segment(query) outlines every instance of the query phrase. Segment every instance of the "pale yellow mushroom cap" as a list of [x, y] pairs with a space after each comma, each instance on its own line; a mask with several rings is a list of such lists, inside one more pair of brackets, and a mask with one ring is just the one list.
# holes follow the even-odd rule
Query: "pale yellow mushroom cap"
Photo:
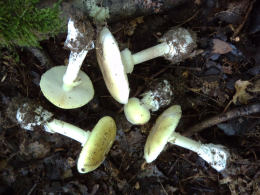
[[123, 63], [122, 63], [120, 51], [116, 41], [111, 33], [108, 28], [104, 27], [99, 33], [96, 44], [96, 48], [97, 60], [103, 76], [106, 85], [108, 90], [113, 98], [117, 101], [122, 104], [126, 104], [128, 101], [130, 89], [129, 90], [129, 85], [127, 76], [124, 67]]
[[88, 76], [82, 71], [79, 71], [78, 78], [79, 78], [80, 84], [69, 91], [65, 91], [63, 88], [63, 75], [64, 75], [67, 68], [67, 66], [56, 66], [50, 69], [42, 75], [40, 83], [40, 87], [43, 94], [51, 103], [58, 107], [65, 109], [70, 109], [77, 108], [83, 106], [89, 102], [93, 97], [94, 95], [94, 91], [92, 83]]
[[84, 146], [80, 154], [77, 164], [77, 168], [80, 173], [87, 173], [96, 169], [104, 160], [106, 155], [109, 151], [115, 139], [116, 135], [116, 125], [114, 120], [110, 116], [106, 116], [102, 118], [101, 118], [96, 125], [92, 131], [90, 136]]
[[143, 104], [141, 102], [138, 98], [130, 98], [127, 104], [124, 105], [124, 112], [126, 117], [129, 122], [135, 125], [140, 125], [144, 124], [148, 122], [150, 118], [150, 112], [148, 108]]
[[152, 128], [146, 142], [144, 150], [144, 157], [147, 163], [149, 163], [155, 160], [160, 153], [164, 148], [172, 134], [175, 130], [178, 124], [182, 114], [181, 107], [178, 105], [174, 105], [165, 110], [157, 119], [155, 124]]

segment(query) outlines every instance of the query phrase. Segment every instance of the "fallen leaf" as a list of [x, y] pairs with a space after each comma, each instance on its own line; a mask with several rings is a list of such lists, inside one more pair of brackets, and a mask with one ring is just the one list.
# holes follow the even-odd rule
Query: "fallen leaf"
[[236, 92], [234, 96], [233, 97], [232, 101], [235, 105], [237, 102], [238, 101], [243, 104], [247, 104], [248, 100], [249, 100], [253, 97], [252, 96], [248, 94], [246, 90], [248, 86], [252, 85], [252, 83], [248, 81], [244, 81], [238, 80], [237, 82], [236, 80], [235, 86]]
[[260, 91], [260, 79], [256, 80], [253, 84], [252, 88], [249, 88], [248, 91], [254, 93], [259, 93]]
[[200, 5], [201, 4], [201, 0], [196, 0], [193, 2], [197, 5]]
[[230, 46], [231, 45], [219, 39], [213, 39], [213, 44], [212, 53], [221, 54], [225, 54], [230, 52], [231, 50], [232, 52], [232, 47]]
[[136, 28], [138, 24], [140, 24], [144, 22], [143, 17], [143, 16], [136, 18], [130, 21], [129, 24], [129, 25], [126, 30], [126, 34], [129, 36], [132, 36], [133, 35]]

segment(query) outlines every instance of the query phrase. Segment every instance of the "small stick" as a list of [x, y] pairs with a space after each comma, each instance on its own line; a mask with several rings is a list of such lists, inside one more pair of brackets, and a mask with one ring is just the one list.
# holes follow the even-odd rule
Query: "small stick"
[[249, 14], [250, 14], [252, 9], [255, 2], [255, 0], [253, 0], [249, 6], [249, 7], [243, 20], [236, 30], [235, 30], [233, 35], [232, 38], [234, 39], [240, 32], [244, 26], [248, 18]]
[[186, 130], [186, 131], [181, 134], [185, 136], [190, 136], [201, 131], [206, 128], [208, 128], [223, 122], [233, 119], [238, 117], [245, 116], [256, 113], [260, 112], [260, 103], [256, 103], [254, 104], [253, 104], [236, 108], [229, 111], [225, 113], [222, 113], [216, 116], [214, 116], [199, 123]]

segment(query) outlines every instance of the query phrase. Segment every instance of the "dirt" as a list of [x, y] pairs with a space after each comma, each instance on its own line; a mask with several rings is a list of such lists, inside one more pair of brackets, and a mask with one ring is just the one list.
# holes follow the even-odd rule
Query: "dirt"
[[[0, 59], [0, 188], [0, 194], [260, 194], [260, 132], [259, 111], [248, 115], [241, 116], [199, 131], [190, 137], [203, 143], [223, 144], [231, 151], [232, 157], [226, 170], [220, 173], [215, 170], [196, 154], [188, 150], [169, 144], [156, 160], [150, 164], [145, 163], [143, 156], [144, 146], [149, 132], [157, 117], [166, 109], [165, 107], [151, 113], [151, 119], [147, 124], [140, 126], [133, 126], [126, 119], [123, 112], [123, 106], [113, 99], [106, 88], [102, 75], [97, 63], [95, 50], [90, 50], [81, 69], [89, 76], [93, 83], [95, 91], [95, 97], [90, 103], [80, 108], [71, 110], [62, 110], [52, 105], [42, 94], [39, 85], [41, 75], [50, 68], [43, 65], [27, 50], [17, 48], [17, 55], [1, 48]], [[121, 50], [127, 47], [134, 53], [155, 45], [165, 32], [173, 27], [180, 26], [191, 30], [197, 34], [197, 53], [189, 58], [177, 64], [162, 58], [157, 58], [135, 66], [132, 74], [128, 74], [129, 85], [131, 90], [129, 95], [141, 98], [141, 94], [149, 90], [154, 90], [155, 82], [167, 79], [172, 86], [173, 94], [170, 106], [176, 104], [181, 105], [183, 115], [176, 131], [182, 133], [204, 120], [239, 107], [260, 103], [259, 81], [260, 77], [259, 56], [260, 39], [259, 32], [259, 2], [245, 0], [237, 2], [231, 1], [195, 0], [166, 12], [152, 14], [137, 20], [134, 18], [107, 24], [118, 43]], [[15, 121], [10, 119], [10, 113], [7, 108], [11, 106], [13, 98], [24, 98], [32, 100], [54, 114], [55, 118], [71, 123], [86, 130], [91, 130], [101, 117], [107, 115], [111, 116], [116, 120], [117, 128], [117, 135], [116, 140], [102, 165], [94, 171], [87, 174], [78, 174], [76, 166], [77, 159], [81, 150], [81, 145], [75, 141], [60, 135], [47, 133], [39, 129], [32, 131], [27, 131], [21, 128]], [[41, 46], [55, 65], [66, 64], [70, 52], [64, 48], [67, 33], [63, 33], [55, 37], [41, 42]], [[251, 85], [238, 92], [236, 84], [238, 80], [251, 82]], [[246, 102], [238, 99], [246, 97]], [[232, 101], [234, 97], [238, 98], [236, 102]]]

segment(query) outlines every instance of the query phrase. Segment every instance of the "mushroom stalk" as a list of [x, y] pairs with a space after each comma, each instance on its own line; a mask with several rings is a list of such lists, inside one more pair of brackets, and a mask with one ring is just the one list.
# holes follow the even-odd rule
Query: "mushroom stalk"
[[172, 144], [179, 146], [192, 151], [196, 153], [203, 159], [212, 167], [219, 172], [225, 169], [227, 165], [227, 160], [229, 156], [229, 152], [222, 146], [221, 145], [209, 144], [202, 144], [187, 137], [180, 135], [179, 133], [173, 132], [171, 136], [168, 141]]
[[176, 63], [180, 62], [189, 57], [196, 46], [196, 38], [195, 33], [192, 32], [183, 28], [175, 28], [165, 33], [165, 34], [160, 40], [161, 43], [157, 45], [144, 50], [134, 54], [132, 54], [130, 50], [127, 48], [122, 51], [121, 52], [121, 56], [122, 60], [126, 73], [131, 73], [133, 70], [134, 65], [153, 59], [159, 57], [163, 56], [167, 59], [173, 61], [171, 62]]
[[83, 62], [88, 52], [88, 50], [83, 50], [79, 52], [73, 52], [73, 50], [70, 54], [68, 66], [65, 73], [63, 77], [63, 88], [65, 91], [69, 91], [73, 89], [73, 87], [77, 86], [81, 83], [78, 79], [77, 81], [78, 74], [82, 65]]
[[162, 56], [168, 53], [169, 53], [170, 49], [169, 45], [167, 43], [163, 42], [163, 43], [157, 45], [141, 51], [132, 55], [133, 60], [134, 64], [135, 65], [152, 59], [155, 58]]
[[71, 17], [68, 22], [68, 33], [67, 38], [65, 42], [65, 46], [72, 50], [69, 57], [69, 61], [67, 69], [63, 77], [63, 88], [65, 91], [69, 91], [73, 89], [73, 87], [78, 86], [81, 82], [77, 79], [80, 69], [85, 58], [88, 52], [88, 50], [93, 49], [94, 45], [93, 41], [89, 42], [85, 45], [81, 45], [86, 43], [81, 43], [84, 38], [84, 34], [81, 32], [79, 30], [75, 25], [75, 22]]
[[78, 127], [63, 121], [55, 119], [54, 118], [51, 122], [47, 122], [44, 126], [45, 130], [52, 133], [58, 133], [65, 136], [73, 139], [81, 143], [82, 146], [86, 143], [90, 135], [90, 131], [86, 131]]
[[192, 151], [196, 153], [198, 153], [202, 145], [201, 143], [193, 140], [187, 137], [180, 135], [179, 133], [173, 132], [169, 140], [169, 142], [175, 145], [177, 145], [184, 148]]

